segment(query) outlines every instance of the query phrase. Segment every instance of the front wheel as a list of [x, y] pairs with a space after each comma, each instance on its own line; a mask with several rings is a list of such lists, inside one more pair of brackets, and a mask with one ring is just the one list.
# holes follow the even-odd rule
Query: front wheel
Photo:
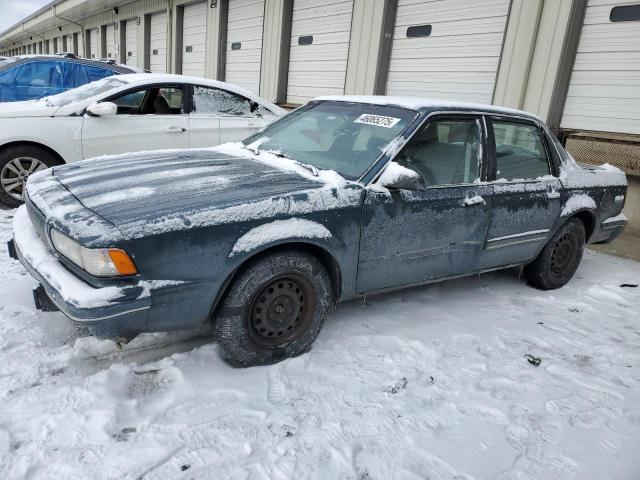
[[578, 218], [572, 218], [565, 223], [551, 239], [533, 262], [526, 266], [524, 271], [528, 282], [532, 285], [546, 290], [559, 288], [565, 285], [574, 275], [580, 263], [583, 254], [586, 238], [585, 226]]
[[27, 179], [34, 173], [58, 164], [56, 157], [46, 150], [37, 146], [27, 145], [17, 145], [3, 149], [0, 153], [0, 203], [12, 208], [17, 207], [23, 203], [23, 197], [26, 185]]
[[241, 270], [230, 286], [224, 298], [214, 321], [214, 330], [224, 358], [233, 364], [241, 366], [265, 365], [298, 355], [308, 350], [319, 332], [332, 306], [331, 284], [326, 270], [317, 258], [304, 252], [292, 250], [273, 253], [260, 258]]

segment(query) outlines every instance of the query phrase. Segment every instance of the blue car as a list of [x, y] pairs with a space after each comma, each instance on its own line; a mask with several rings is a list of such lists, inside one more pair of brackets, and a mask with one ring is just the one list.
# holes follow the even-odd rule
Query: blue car
[[37, 99], [47, 96], [54, 95], [111, 75], [141, 72], [137, 68], [116, 64], [112, 62], [81, 59], [72, 54], [58, 55], [19, 56], [5, 59], [0, 62], [0, 102], [10, 102]]
[[107, 157], [50, 168], [29, 176], [24, 203], [14, 217], [10, 256], [19, 259], [41, 285], [35, 291], [36, 306], [46, 310], [57, 309], [87, 326], [94, 335], [125, 341], [142, 332], [193, 329], [210, 320], [224, 357], [243, 366], [271, 363], [304, 352], [310, 346], [336, 302], [395, 289], [504, 268], [521, 267], [530, 285], [544, 289], [561, 288], [576, 272], [586, 243], [610, 242], [620, 234], [627, 222], [622, 210], [627, 189], [625, 174], [614, 167], [584, 167], [571, 158], [541, 120], [527, 113], [490, 106], [393, 97], [325, 97], [296, 110], [240, 143], [199, 150], [171, 150]]

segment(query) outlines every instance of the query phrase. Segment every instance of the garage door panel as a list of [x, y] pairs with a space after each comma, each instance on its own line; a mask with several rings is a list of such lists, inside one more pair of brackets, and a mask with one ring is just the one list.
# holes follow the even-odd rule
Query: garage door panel
[[166, 60], [167, 62], [167, 49], [166, 45], [167, 33], [167, 15], [164, 11], [151, 16], [150, 21], [150, 70], [155, 73], [166, 73], [167, 69]]
[[561, 121], [561, 127], [568, 128], [623, 133], [640, 134], [640, 22], [610, 22], [609, 17], [613, 7], [630, 3], [610, 0], [604, 1], [589, 0], [585, 16]]
[[[326, 3], [318, 0], [294, 0], [293, 11], [287, 99], [288, 103], [303, 103], [318, 95], [344, 93], [344, 88], [350, 35], [353, 0]], [[312, 43], [307, 45], [299, 45], [300, 36], [312, 36]]]
[[136, 66], [137, 64], [137, 53], [138, 48], [137, 44], [138, 40], [138, 27], [136, 19], [126, 20], [125, 29], [125, 64]]
[[205, 70], [205, 62], [207, 5], [206, 1], [194, 4], [187, 5], [183, 8], [182, 25], [182, 51], [181, 70], [183, 75], [204, 76]]
[[262, 39], [264, 15], [264, 0], [229, 0], [227, 35], [225, 80], [248, 89], [259, 94], [262, 50]]
[[[428, 2], [413, 0], [399, 0], [387, 82], [387, 94], [430, 96], [490, 103], [492, 99], [509, 9], [509, 0], [497, 0], [460, 2], [456, 0], [444, 0]], [[412, 26], [429, 24], [433, 29], [428, 37], [407, 37], [407, 27]], [[473, 83], [470, 89], [466, 79]]]

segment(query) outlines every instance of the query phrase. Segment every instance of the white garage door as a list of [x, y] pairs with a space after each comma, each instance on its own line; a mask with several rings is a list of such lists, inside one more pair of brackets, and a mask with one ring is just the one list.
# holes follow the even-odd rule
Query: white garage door
[[155, 14], [150, 17], [150, 70], [154, 73], [166, 73], [167, 69], [167, 54], [166, 50], [167, 36], [167, 14], [165, 12]]
[[187, 75], [204, 76], [205, 70], [206, 18], [207, 20], [207, 4], [203, 2], [184, 7], [182, 53], [182, 74]]
[[125, 54], [125, 64], [133, 66], [137, 66], [138, 42], [138, 27], [136, 18], [131, 20], [127, 20], [125, 26], [125, 44], [124, 48]]
[[93, 29], [89, 31], [90, 39], [90, 58], [98, 58], [98, 40], [99, 30], [97, 29]]
[[106, 54], [107, 58], [115, 59], [116, 55], [115, 34], [115, 29], [113, 24], [111, 24], [106, 26], [105, 32], [105, 36]]
[[447, 0], [435, 1], [413, 0], [399, 0], [386, 90], [388, 95], [414, 95], [445, 99], [491, 103], [501, 52], [510, 4], [509, 0]]
[[590, 0], [588, 4], [560, 127], [622, 133], [640, 134], [640, 21], [610, 21], [612, 7], [638, 3], [607, 0]]
[[264, 9], [264, 0], [229, 0], [225, 77], [226, 81], [246, 88], [254, 92], [259, 93], [260, 74]]
[[297, 104], [304, 103], [314, 97], [319, 95], [344, 93], [344, 89], [349, 43], [353, 0], [327, 2], [319, 0], [293, 0], [292, 32], [287, 91], [287, 102]]

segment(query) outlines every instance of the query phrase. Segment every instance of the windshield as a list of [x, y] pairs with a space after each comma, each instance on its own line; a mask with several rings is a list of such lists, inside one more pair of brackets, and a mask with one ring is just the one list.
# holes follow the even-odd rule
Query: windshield
[[62, 106], [70, 103], [84, 100], [94, 96], [122, 86], [128, 84], [114, 76], [105, 78], [95, 81], [53, 96], [46, 97], [47, 103], [54, 106]]
[[350, 180], [359, 178], [382, 154], [386, 146], [405, 129], [418, 114], [414, 111], [402, 108], [358, 103], [334, 102], [327, 101], [310, 104], [295, 111], [275, 122], [261, 132], [250, 137], [244, 141], [245, 145], [282, 155], [299, 162], [320, 169], [333, 170]]

